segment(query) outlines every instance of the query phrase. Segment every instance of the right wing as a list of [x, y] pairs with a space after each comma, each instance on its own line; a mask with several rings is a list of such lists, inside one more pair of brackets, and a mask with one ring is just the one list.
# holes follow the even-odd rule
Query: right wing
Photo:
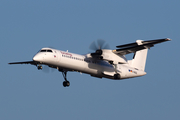
[[[7, 63], [11, 65], [14, 64], [29, 64], [37, 66], [38, 64], [42, 64], [44, 63], [42, 63], [35, 61], [26, 61], [22, 62], [15, 62]], [[62, 72], [63, 71], [75, 71], [73, 70], [63, 68], [59, 68], [58, 66], [48, 65], [49, 64], [43, 64], [48, 66], [48, 67], [57, 69], [57, 66], [58, 68], [58, 70]]]
[[10, 64], [28, 64], [35, 65], [39, 64], [39, 62], [33, 61], [26, 61], [24, 62], [17, 62], [7, 63]]

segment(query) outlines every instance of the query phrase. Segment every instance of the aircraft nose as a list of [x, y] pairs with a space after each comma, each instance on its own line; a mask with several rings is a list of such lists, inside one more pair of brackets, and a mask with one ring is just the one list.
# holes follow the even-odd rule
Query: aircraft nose
[[33, 57], [33, 61], [42, 61], [43, 59], [41, 55], [37, 54]]

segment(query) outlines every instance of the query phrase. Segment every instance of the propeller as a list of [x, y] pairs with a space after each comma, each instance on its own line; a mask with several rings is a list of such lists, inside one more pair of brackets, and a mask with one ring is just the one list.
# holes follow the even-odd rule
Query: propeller
[[109, 44], [107, 44], [105, 40], [99, 39], [97, 41], [93, 41], [89, 47], [89, 49], [93, 50], [94, 51], [104, 49], [110, 49]]
[[48, 73], [56, 71], [55, 70], [54, 68], [50, 68], [50, 67], [46, 65], [42, 65], [42, 70], [44, 73]]
[[105, 40], [99, 39], [97, 41], [93, 41], [89, 47], [89, 49], [93, 50], [94, 52], [95, 50], [95, 53], [91, 53], [92, 56], [102, 55], [103, 52], [102, 49], [110, 49], [109, 44], [107, 44]]

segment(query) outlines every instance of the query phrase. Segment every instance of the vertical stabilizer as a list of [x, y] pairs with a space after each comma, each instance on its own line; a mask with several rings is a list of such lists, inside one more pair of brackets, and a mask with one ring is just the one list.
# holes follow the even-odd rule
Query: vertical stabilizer
[[[148, 49], [149, 48], [137, 51], [136, 52], [132, 61], [131, 62], [131, 67], [133, 67], [143, 71], [145, 70], [146, 61]], [[142, 40], [138, 40], [135, 42], [139, 45], [142, 45]]]
[[138, 69], [144, 71], [145, 69], [146, 60], [147, 56], [148, 49], [152, 47], [156, 44], [158, 44], [164, 42], [172, 40], [168, 38], [166, 38], [164, 39], [148, 40], [149, 41], [138, 40], [134, 43], [127, 44], [116, 46], [116, 47], [120, 49], [113, 50], [113, 54], [114, 53], [118, 55], [122, 55], [120, 56], [125, 55], [131, 53], [135, 53], [134, 57], [133, 59], [128, 61], [129, 65], [130, 66]]
[[134, 58], [131, 62], [131, 67], [133, 67], [143, 71], [145, 70], [146, 61], [148, 49], [144, 49], [144, 50], [137, 51], [135, 54]]

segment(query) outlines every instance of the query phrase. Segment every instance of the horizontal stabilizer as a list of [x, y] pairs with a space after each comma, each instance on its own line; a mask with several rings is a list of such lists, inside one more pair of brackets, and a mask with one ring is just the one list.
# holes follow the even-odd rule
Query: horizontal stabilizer
[[172, 39], [167, 38], [163, 39], [151, 40], [146, 41], [142, 41], [141, 44], [139, 44], [136, 42], [128, 44], [116, 46], [116, 47], [120, 49], [113, 50], [114, 53], [120, 55], [125, 55], [131, 53], [135, 53], [137, 51], [145, 49], [152, 47], [156, 44], [163, 42], [169, 41]]

